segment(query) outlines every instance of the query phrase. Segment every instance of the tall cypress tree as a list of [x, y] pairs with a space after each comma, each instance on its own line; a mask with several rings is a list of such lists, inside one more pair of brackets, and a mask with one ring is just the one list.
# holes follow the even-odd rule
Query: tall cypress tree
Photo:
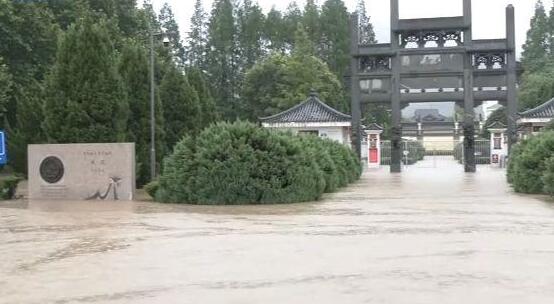
[[373, 44], [377, 42], [375, 35], [374, 29], [369, 16], [368, 16], [365, 4], [365, 0], [358, 0], [356, 11], [358, 15], [359, 21], [359, 27], [360, 43], [365, 44]]
[[254, 65], [257, 60], [262, 57], [263, 53], [262, 43], [264, 22], [265, 22], [265, 16], [262, 11], [261, 7], [257, 3], [253, 5], [251, 0], [244, 0], [242, 4], [238, 9], [238, 25], [239, 31], [237, 36], [238, 46], [238, 57], [240, 60], [240, 65], [239, 70], [244, 71]]
[[206, 34], [207, 36], [207, 25], [206, 14], [203, 8], [202, 4], [202, 0], [196, 0], [194, 8], [194, 12], [191, 18], [191, 27], [190, 32], [188, 36], [188, 45], [186, 54], [187, 58], [188, 64], [194, 67], [204, 68], [205, 64], [205, 55], [207, 39]]
[[320, 20], [321, 24], [321, 37], [320, 48], [321, 57], [329, 66], [339, 79], [343, 79], [349, 66], [350, 58], [350, 45], [349, 22], [349, 15], [346, 6], [342, 0], [326, 0], [322, 7]]
[[236, 39], [237, 37], [233, 3], [229, 0], [216, 0], [213, 4], [212, 14], [209, 23], [208, 30], [209, 36], [208, 40], [207, 67], [210, 84], [218, 90], [213, 90], [216, 103], [220, 113], [227, 119], [233, 119], [237, 117], [237, 98], [239, 79], [237, 64]]
[[219, 116], [217, 110], [216, 106], [208, 85], [206, 81], [205, 77], [200, 69], [194, 67], [189, 69], [188, 68], [186, 75], [189, 83], [193, 89], [197, 92], [199, 101], [199, 109], [200, 113], [198, 125], [198, 129], [202, 129], [208, 126], [217, 120]]
[[5, 128], [6, 117], [8, 101], [8, 97], [12, 86], [12, 78], [8, 71], [7, 66], [3, 62], [2, 56], [0, 58], [0, 128]]
[[523, 47], [522, 62], [526, 71], [530, 73], [540, 70], [545, 64], [549, 48], [548, 44], [550, 39], [548, 25], [548, 20], [543, 3], [539, 0], [536, 4], [535, 9], [535, 14], [531, 21], [531, 26], [527, 34], [527, 41]]
[[185, 60], [185, 50], [182, 43], [181, 38], [180, 31], [178, 25], [171, 7], [168, 3], [165, 3], [162, 8], [159, 15], [159, 19], [165, 36], [169, 39], [170, 43], [171, 52], [172, 54], [179, 64], [184, 64]]
[[266, 40], [267, 48], [271, 51], [275, 51], [284, 52], [286, 49], [286, 32], [285, 25], [282, 13], [273, 7], [267, 15], [264, 27], [264, 39]]
[[288, 50], [292, 50], [295, 40], [295, 34], [299, 23], [302, 23], [302, 12], [297, 3], [293, 0], [288, 6], [284, 15], [284, 29], [286, 46]]
[[60, 41], [57, 53], [57, 60], [47, 80], [45, 107], [44, 112], [45, 117], [44, 128], [49, 140], [56, 143], [87, 142], [111, 142], [124, 141], [126, 137], [126, 129], [128, 114], [128, 105], [126, 97], [117, 69], [116, 53], [109, 35], [108, 26], [104, 20], [97, 22], [86, 16], [77, 23], [69, 28]]
[[172, 151], [174, 145], [186, 135], [195, 133], [201, 128], [200, 121], [201, 113], [200, 108], [198, 94], [190, 84], [180, 68], [173, 66], [169, 66], [168, 70], [164, 76], [159, 89], [160, 98], [163, 106], [163, 110], [165, 130], [166, 151]]
[[[119, 72], [125, 85], [126, 92], [129, 102], [128, 135], [129, 141], [135, 142], [136, 148], [136, 166], [137, 170], [136, 175], [138, 186], [143, 185], [149, 181], [150, 177], [150, 150], [151, 146], [150, 95], [149, 75], [148, 58], [146, 50], [142, 47], [132, 42], [127, 42], [123, 47], [119, 62]], [[162, 108], [158, 97], [155, 101], [156, 127], [156, 149], [157, 163], [159, 163], [164, 154], [164, 145], [163, 141], [164, 137]]]
[[319, 8], [315, 2], [315, 0], [307, 0], [304, 9], [302, 20], [302, 24], [310, 39], [315, 45], [319, 44], [321, 32], [320, 25], [321, 27], [320, 16], [320, 12]]

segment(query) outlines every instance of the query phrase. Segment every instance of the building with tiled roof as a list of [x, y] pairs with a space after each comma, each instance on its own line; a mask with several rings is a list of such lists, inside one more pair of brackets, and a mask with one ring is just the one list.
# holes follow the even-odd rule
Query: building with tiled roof
[[520, 132], [523, 133], [523, 136], [539, 132], [552, 121], [554, 120], [554, 98], [535, 108], [519, 113], [519, 117], [518, 122]]
[[263, 127], [292, 131], [297, 134], [310, 134], [325, 138], [329, 138], [348, 145], [350, 144], [351, 122], [351, 116], [343, 113], [329, 106], [319, 99], [318, 94], [312, 90], [307, 100], [287, 110], [272, 116], [260, 118]]

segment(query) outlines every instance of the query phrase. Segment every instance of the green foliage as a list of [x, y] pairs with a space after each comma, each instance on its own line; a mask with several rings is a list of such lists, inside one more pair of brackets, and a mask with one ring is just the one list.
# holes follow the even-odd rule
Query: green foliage
[[540, 105], [554, 97], [554, 64], [547, 64], [545, 70], [531, 73], [524, 73], [522, 84], [519, 93], [519, 101], [522, 109], [530, 109]]
[[237, 122], [232, 124], [226, 123], [215, 124], [201, 132], [196, 139], [186, 136], [175, 146], [175, 150], [165, 161], [164, 170], [160, 177], [160, 185], [156, 195], [158, 201], [172, 203], [217, 204], [256, 204], [287, 203], [317, 200], [325, 191], [330, 192], [359, 178], [361, 171], [361, 166], [355, 155], [349, 148], [334, 142], [313, 137], [297, 137], [288, 133], [274, 132], [246, 122]]
[[199, 116], [199, 123], [198, 128], [199, 130], [203, 129], [212, 123], [216, 121], [219, 117], [216, 106], [205, 77], [203, 73], [200, 69], [194, 67], [187, 70], [186, 75], [189, 83], [193, 89], [197, 92], [199, 100], [200, 111]]
[[551, 156], [545, 163], [545, 170], [542, 176], [542, 182], [544, 185], [544, 192], [551, 195], [552, 196], [554, 196], [554, 156]]
[[554, 155], [554, 132], [546, 132], [530, 138], [515, 146], [512, 152], [508, 169], [508, 180], [517, 192], [530, 193], [543, 193], [545, 186], [543, 179], [543, 175], [547, 169], [547, 160]]
[[1, 57], [0, 58], [0, 127], [3, 126], [5, 119], [5, 113], [7, 112], [7, 108], [9, 100], [9, 94], [11, 90], [12, 84], [12, 78], [8, 71], [8, 70]]
[[96, 22], [89, 17], [85, 17], [76, 24], [70, 27], [60, 40], [57, 56], [57, 60], [47, 81], [45, 106], [44, 111], [44, 128], [50, 142], [62, 143], [103, 142], [111, 142], [124, 141], [126, 137], [126, 127], [128, 116], [128, 104], [120, 78], [117, 72], [116, 54], [111, 40], [106, 22]]
[[0, 200], [6, 200], [13, 199], [15, 195], [18, 183], [22, 180], [21, 179], [20, 177], [12, 176], [8, 176], [10, 177], [1, 177], [0, 180]]
[[165, 127], [166, 145], [169, 152], [172, 148], [184, 135], [191, 133], [195, 133], [199, 131], [201, 114], [198, 94], [189, 83], [183, 71], [176, 67], [170, 67], [163, 79], [160, 85], [159, 92], [160, 98], [163, 105], [163, 111]]
[[322, 36], [322, 40], [326, 47], [320, 49], [321, 58], [325, 61], [336, 76], [341, 80], [349, 69], [350, 57], [350, 41], [349, 14], [343, 0], [326, 0], [322, 6], [320, 20]]
[[493, 112], [487, 119], [484, 125], [484, 129], [483, 132], [482, 137], [486, 139], [490, 139], [490, 132], [488, 131], [489, 127], [490, 126], [494, 124], [496, 122], [498, 122], [506, 126], [508, 125], [508, 117], [507, 108], [505, 107], [501, 107]]
[[204, 67], [205, 63], [205, 57], [207, 38], [207, 17], [202, 4], [202, 0], [196, 0], [195, 3], [193, 16], [191, 18], [191, 27], [190, 32], [188, 36], [188, 41], [187, 52], [186, 52], [188, 63], [192, 66], [197, 68]]
[[549, 47], [548, 43], [550, 39], [549, 34], [550, 31], [547, 17], [544, 6], [541, 0], [536, 2], [535, 14], [531, 21], [531, 25], [527, 35], [527, 41], [523, 47], [522, 62], [527, 72], [532, 73], [541, 70], [546, 61], [546, 57]]
[[[247, 118], [254, 120], [258, 118], [272, 115], [287, 109], [306, 99], [307, 93], [314, 89], [320, 94], [322, 100], [331, 106], [339, 110], [345, 111], [348, 106], [343, 95], [340, 82], [323, 61], [313, 56], [307, 54], [310, 47], [309, 41], [305, 41], [296, 45], [304, 51], [294, 51], [292, 56], [275, 54], [257, 64], [246, 73], [242, 95], [244, 112], [248, 114]], [[300, 27], [298, 37], [304, 37], [303, 31]]]

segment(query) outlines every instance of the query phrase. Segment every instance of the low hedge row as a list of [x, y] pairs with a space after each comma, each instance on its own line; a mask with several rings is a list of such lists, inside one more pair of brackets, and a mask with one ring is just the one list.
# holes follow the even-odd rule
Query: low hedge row
[[318, 200], [324, 192], [332, 192], [358, 179], [361, 174], [361, 165], [359, 160], [349, 148], [330, 140], [326, 140], [313, 136], [294, 136], [289, 133], [275, 132], [245, 122], [215, 124], [201, 132], [196, 138], [185, 137], [175, 146], [173, 154], [165, 159], [162, 173], [157, 184], [148, 185], [147, 190], [157, 201], [171, 203], [210, 204], [264, 204], [300, 202]]
[[18, 183], [21, 181], [21, 177], [12, 176], [8, 176], [10, 177], [0, 177], [0, 200], [6, 200], [13, 199], [15, 196], [16, 191]]
[[548, 193], [554, 196], [554, 131], [548, 131], [523, 141], [514, 146], [509, 162], [507, 175], [508, 181], [513, 187], [516, 192], [535, 194]]

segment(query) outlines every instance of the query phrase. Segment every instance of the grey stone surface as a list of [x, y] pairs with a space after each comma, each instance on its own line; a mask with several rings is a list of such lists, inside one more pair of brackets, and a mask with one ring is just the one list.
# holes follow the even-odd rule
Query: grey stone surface
[[128, 201], [133, 200], [135, 192], [135, 143], [103, 143], [101, 144], [62, 144], [28, 145], [28, 160], [29, 176], [28, 193], [30, 199], [55, 200], [121, 200]]

